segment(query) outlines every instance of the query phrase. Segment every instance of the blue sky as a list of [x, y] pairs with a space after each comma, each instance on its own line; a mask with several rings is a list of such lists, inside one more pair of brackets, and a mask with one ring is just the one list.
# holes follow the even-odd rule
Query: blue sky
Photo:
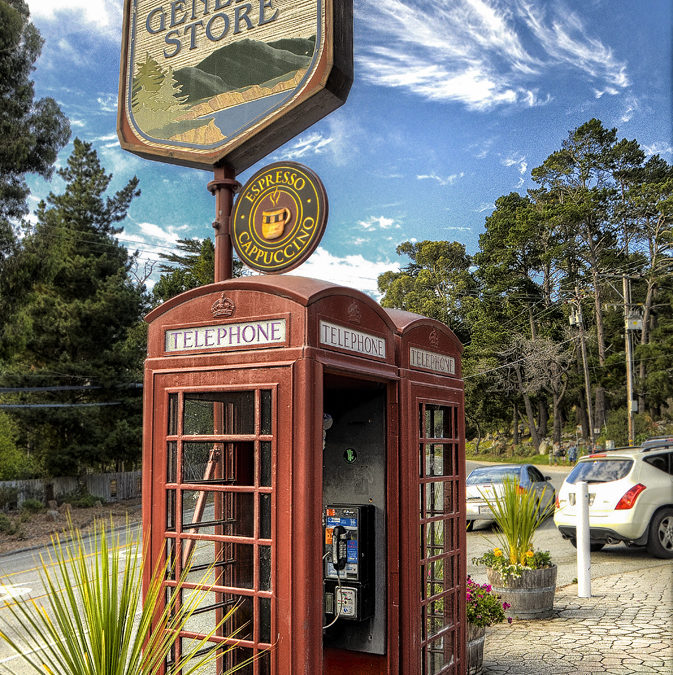
[[[354, 0], [355, 81], [345, 105], [237, 177], [242, 182], [271, 161], [294, 160], [309, 166], [322, 178], [328, 193], [330, 216], [322, 242], [309, 261], [292, 272], [359, 288], [376, 296], [376, 276], [406, 263], [394, 250], [402, 241], [457, 240], [473, 253], [498, 196], [535, 187], [529, 172], [559, 147], [570, 131], [593, 117], [618, 130], [620, 138], [637, 139], [647, 154], [656, 154], [673, 163], [671, 71], [672, 2], [665, 0]], [[136, 174], [143, 194], [133, 204], [120, 239], [133, 250], [140, 250], [140, 265], [174, 249], [177, 238], [212, 236], [215, 202], [205, 186], [213, 178], [211, 173], [142, 159], [121, 150], [116, 138], [116, 117], [122, 13], [122, 0], [28, 0], [33, 20], [46, 42], [34, 76], [38, 96], [53, 96], [70, 119], [74, 135], [94, 144], [117, 189]], [[58, 178], [50, 184], [36, 178], [30, 180], [34, 202], [60, 188]], [[58, 159], [63, 165], [72, 147], [68, 145]]]

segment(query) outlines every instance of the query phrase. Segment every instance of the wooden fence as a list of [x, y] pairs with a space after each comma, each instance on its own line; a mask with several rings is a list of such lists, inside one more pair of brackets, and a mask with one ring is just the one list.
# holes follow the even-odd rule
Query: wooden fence
[[[37, 499], [46, 505], [51, 500], [62, 501], [66, 497], [78, 494], [82, 485], [75, 477], [60, 477], [62, 478], [7, 481], [0, 481], [0, 509], [17, 508], [27, 499]], [[142, 471], [138, 471], [87, 475], [83, 480], [87, 492], [104, 502], [111, 502], [141, 497]]]

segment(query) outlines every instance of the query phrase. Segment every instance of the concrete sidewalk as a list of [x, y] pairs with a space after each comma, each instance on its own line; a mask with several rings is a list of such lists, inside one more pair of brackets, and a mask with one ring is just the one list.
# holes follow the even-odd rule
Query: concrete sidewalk
[[484, 651], [484, 674], [541, 675], [588, 673], [626, 674], [631, 673], [673, 673], [673, 560], [651, 568], [606, 576], [591, 580], [591, 598], [578, 598], [576, 583], [556, 590], [553, 618], [534, 621], [515, 621], [511, 624], [503, 623], [487, 628]]

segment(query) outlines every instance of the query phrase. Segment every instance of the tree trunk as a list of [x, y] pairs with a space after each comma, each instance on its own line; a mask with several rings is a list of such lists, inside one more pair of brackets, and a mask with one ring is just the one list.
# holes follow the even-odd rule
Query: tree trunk
[[516, 447], [520, 442], [519, 435], [518, 418], [519, 416], [517, 403], [516, 400], [513, 404], [513, 443]]
[[[651, 311], [656, 291], [656, 282], [648, 278], [647, 291], [643, 310], [641, 340], [640, 341], [641, 345], [645, 345], [649, 343], [650, 329], [651, 331], [650, 321], [654, 321]], [[645, 393], [646, 365], [645, 361], [641, 360], [639, 365], [638, 378], [638, 412], [644, 412], [646, 404]]]
[[538, 431], [540, 438], [544, 438], [548, 436], [548, 429], [549, 415], [547, 401], [542, 398], [538, 398], [537, 404], [538, 410]]
[[536, 452], [539, 450], [540, 442], [540, 437], [536, 426], [534, 413], [533, 412], [533, 407], [530, 398], [524, 389], [523, 385], [522, 376], [519, 367], [516, 367], [515, 370], [519, 388], [522, 394], [531, 438]]
[[556, 392], [552, 393], [553, 401], [553, 442], [559, 444], [561, 443], [562, 429], [562, 420], [560, 406], [561, 398]]
[[607, 413], [605, 389], [600, 385], [596, 387], [595, 395], [594, 424], [594, 429], [601, 429], [604, 427]]
[[582, 428], [582, 436], [585, 440], [590, 438], [590, 432], [587, 413], [586, 402], [583, 391], [579, 391], [578, 398], [578, 402], [575, 406], [575, 409], [577, 422]]

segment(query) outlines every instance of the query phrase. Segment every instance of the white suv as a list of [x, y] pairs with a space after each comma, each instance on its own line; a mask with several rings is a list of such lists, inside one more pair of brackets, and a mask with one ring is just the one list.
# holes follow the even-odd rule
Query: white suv
[[616, 449], [583, 457], [570, 472], [557, 495], [554, 521], [562, 536], [576, 545], [576, 482], [583, 481], [588, 482], [590, 539], [591, 551], [600, 550], [604, 545], [624, 542], [629, 545], [646, 545], [650, 554], [662, 558], [673, 558], [673, 442], [662, 439], [661, 444], [644, 444], [644, 447]]

